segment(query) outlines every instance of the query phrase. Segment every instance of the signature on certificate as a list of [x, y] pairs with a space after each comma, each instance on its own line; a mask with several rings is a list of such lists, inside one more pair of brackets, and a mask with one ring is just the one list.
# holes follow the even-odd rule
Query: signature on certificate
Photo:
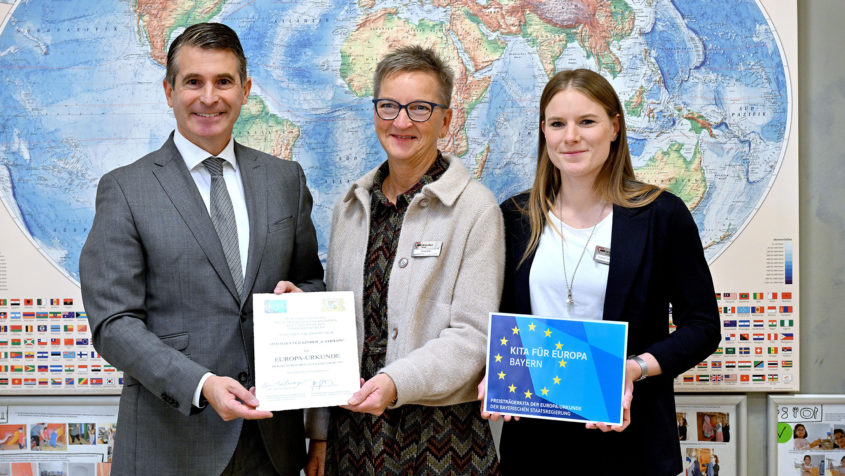
[[334, 388], [338, 385], [331, 379], [315, 379], [312, 383], [312, 390], [321, 390], [325, 387]]
[[266, 391], [273, 391], [294, 390], [298, 388], [307, 383], [311, 379], [297, 380], [286, 379], [282, 380], [273, 382], [268, 382], [262, 387]]

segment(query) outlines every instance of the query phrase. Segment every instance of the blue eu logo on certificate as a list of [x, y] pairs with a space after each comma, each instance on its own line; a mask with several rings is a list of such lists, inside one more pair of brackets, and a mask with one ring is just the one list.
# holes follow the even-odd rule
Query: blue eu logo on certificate
[[520, 416], [581, 422], [598, 422], [617, 425], [622, 424], [622, 407], [627, 339], [627, 322], [545, 318], [537, 316], [491, 313], [488, 331], [487, 390], [484, 404], [487, 411]]

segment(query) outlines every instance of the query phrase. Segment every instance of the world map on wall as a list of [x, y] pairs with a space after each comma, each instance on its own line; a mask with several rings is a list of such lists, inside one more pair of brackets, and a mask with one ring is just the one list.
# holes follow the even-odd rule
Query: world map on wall
[[559, 70], [580, 67], [595, 69], [611, 81], [624, 104], [634, 168], [641, 179], [669, 188], [687, 203], [699, 228], [708, 261], [713, 262], [745, 228], [768, 193], [778, 173], [788, 138], [790, 99], [788, 72], [777, 36], [760, 4], [751, 0], [569, 0], [420, 0], [396, 2], [321, 0], [289, 2], [232, 0], [0, 1], [10, 7], [0, 22], [0, 194], [7, 210], [34, 245], [71, 279], [78, 280], [78, 257], [94, 216], [95, 185], [103, 174], [160, 147], [176, 124], [161, 89], [167, 45], [190, 23], [218, 20], [236, 29], [243, 43], [253, 81], [252, 95], [235, 128], [235, 140], [303, 165], [315, 202], [313, 214], [323, 259], [328, 242], [332, 206], [351, 182], [386, 159], [373, 130], [372, 72], [379, 59], [398, 44], [420, 44], [435, 48], [456, 71], [452, 127], [440, 149], [457, 154], [472, 173], [502, 200], [530, 186], [535, 171], [539, 96], [549, 77]]

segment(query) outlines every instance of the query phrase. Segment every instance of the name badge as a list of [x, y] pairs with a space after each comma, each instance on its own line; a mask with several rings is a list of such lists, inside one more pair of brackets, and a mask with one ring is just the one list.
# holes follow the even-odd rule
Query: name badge
[[440, 255], [442, 245], [442, 241], [418, 241], [413, 244], [412, 257], [436, 257]]
[[601, 264], [610, 265], [610, 248], [597, 245], [595, 248], [593, 259], [597, 262]]

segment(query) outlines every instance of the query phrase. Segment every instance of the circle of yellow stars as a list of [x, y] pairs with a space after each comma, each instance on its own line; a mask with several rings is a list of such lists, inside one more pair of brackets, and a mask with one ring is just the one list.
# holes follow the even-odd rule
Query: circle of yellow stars
[[[548, 396], [551, 391], [546, 385], [539, 391], [542, 396]], [[528, 325], [529, 332], [536, 332], [538, 325], [531, 321]], [[530, 400], [535, 394], [528, 390], [522, 392], [525, 399]], [[503, 371], [499, 371], [496, 375], [498, 380], [505, 380], [507, 374]], [[553, 333], [550, 328], [546, 328], [543, 332], [545, 338], [551, 338]], [[509, 393], [517, 393], [517, 387], [512, 383], [507, 386]], [[561, 379], [559, 375], [555, 375], [552, 379], [553, 385], [560, 385]], [[501, 346], [506, 346], [509, 342], [506, 336], [502, 336], [499, 340]], [[494, 357], [495, 362], [501, 363], [503, 358], [502, 353], [497, 353]], [[566, 368], [567, 363], [565, 359], [558, 360], [559, 368]], [[519, 335], [520, 329], [516, 325], [511, 329], [512, 335]], [[561, 350], [563, 346], [559, 339], [554, 345], [556, 350]]]

